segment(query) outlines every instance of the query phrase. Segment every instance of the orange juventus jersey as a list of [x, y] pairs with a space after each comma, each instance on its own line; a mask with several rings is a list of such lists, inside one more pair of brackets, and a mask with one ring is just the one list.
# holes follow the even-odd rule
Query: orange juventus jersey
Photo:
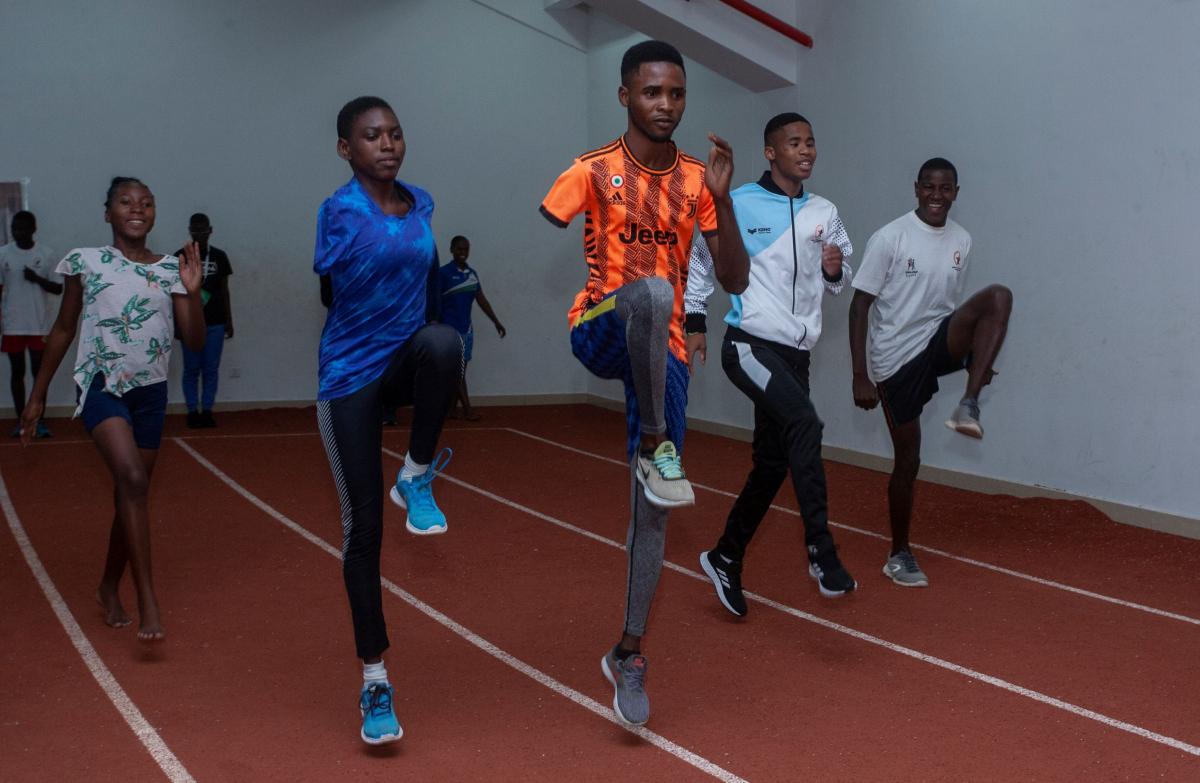
[[649, 169], [636, 160], [621, 137], [599, 149], [581, 155], [556, 181], [541, 204], [541, 213], [555, 225], [565, 228], [578, 213], [585, 212], [584, 249], [589, 274], [585, 288], [577, 295], [567, 317], [573, 326], [579, 317], [608, 294], [634, 280], [655, 275], [667, 279], [675, 290], [674, 312], [670, 328], [670, 349], [681, 361], [687, 362], [683, 330], [683, 296], [686, 286], [690, 248], [696, 222], [705, 236], [716, 234], [716, 215], [712, 199], [704, 184], [704, 163], [678, 151], [671, 167], [660, 171]]

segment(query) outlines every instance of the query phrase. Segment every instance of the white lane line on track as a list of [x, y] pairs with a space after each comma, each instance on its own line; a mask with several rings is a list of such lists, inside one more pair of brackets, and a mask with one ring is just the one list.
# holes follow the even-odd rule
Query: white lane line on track
[[[1098, 593], [952, 553], [924, 545], [912, 544], [912, 548], [976, 567], [1092, 599], [1166, 618], [1200, 626], [1200, 619]], [[628, 468], [628, 463], [513, 428], [502, 428], [511, 433], [574, 453]], [[840, 523], [829, 521], [830, 526], [865, 536], [890, 542], [890, 537], [871, 531]], [[730, 498], [737, 497], [735, 493], [693, 482], [693, 487]], [[794, 516], [801, 516], [797, 510], [773, 504], [770, 509]]]
[[[615, 717], [612, 709], [571, 688], [519, 659], [402, 589], [389, 579], [383, 577], [380, 582], [386, 590], [484, 652], [581, 707], [633, 734], [710, 776], [727, 783], [748, 783], [743, 779], [703, 757], [644, 727], [633, 727], [622, 724]], [[193, 458], [233, 490], [261, 511], [339, 561], [342, 556], [338, 549], [275, 509], [252, 493], [181, 439], [177, 437], [172, 439]], [[396, 453], [386, 450], [391, 456]]]
[[[1102, 594], [960, 555], [925, 545], [911, 544], [912, 548], [972, 566], [1091, 599], [1169, 619], [1200, 626], [1200, 618], [1190, 616]], [[628, 466], [622, 461], [510, 427], [461, 427], [446, 429], [442, 432], [469, 431], [504, 431], [567, 451], [623, 467]], [[196, 438], [245, 438], [286, 437], [307, 435], [318, 436], [316, 431], [304, 433], [275, 433], [255, 435], [186, 436], [188, 440]], [[883, 541], [890, 541], [889, 537], [875, 532], [830, 520], [830, 526]], [[734, 498], [736, 493], [693, 482], [693, 487], [725, 497]], [[770, 509], [794, 516], [800, 516], [797, 510], [773, 504]], [[406, 431], [405, 428], [395, 428], [396, 431]]]
[[[182, 763], [169, 748], [117, 681], [81, 628], [41, 562], [18, 516], [2, 476], [0, 476], [0, 504], [14, 538], [28, 565], [64, 630], [90, 672], [118, 712], [167, 777], [174, 783], [195, 783], [194, 779]], [[81, 731], [86, 727], [76, 726]]]
[[[790, 615], [883, 648], [1070, 713], [1138, 736], [1199, 757], [1200, 747], [1103, 714], [1010, 682], [892, 642], [826, 619], [747, 591], [744, 593], [747, 598]], [[441, 478], [489, 499], [562, 528], [623, 551], [624, 545], [513, 501], [442, 472]], [[711, 583], [707, 576], [664, 559], [664, 567], [707, 584]], [[383, 453], [402, 461], [403, 455], [384, 447]]]

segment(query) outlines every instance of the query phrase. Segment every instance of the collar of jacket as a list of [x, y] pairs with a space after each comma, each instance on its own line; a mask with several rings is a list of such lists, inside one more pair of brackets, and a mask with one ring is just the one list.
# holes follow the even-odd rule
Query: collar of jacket
[[[785, 197], [790, 197], [778, 187], [772, 178], [769, 168], [762, 175], [757, 183], [761, 187], [771, 193]], [[795, 196], [790, 198], [798, 199], [803, 197], [805, 193], [802, 185], [801, 191]]]

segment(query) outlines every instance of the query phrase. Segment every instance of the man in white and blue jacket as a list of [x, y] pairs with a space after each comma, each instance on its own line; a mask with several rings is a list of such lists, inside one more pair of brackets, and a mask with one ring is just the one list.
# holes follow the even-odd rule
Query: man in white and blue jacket
[[[706, 298], [714, 290], [713, 275], [732, 299], [720, 358], [727, 376], [754, 404], [753, 467], [731, 510], [724, 532], [714, 549], [700, 554], [701, 565], [713, 582], [722, 605], [738, 616], [745, 616], [747, 609], [741, 586], [742, 562], [751, 539], [790, 470], [804, 525], [810, 575], [817, 581], [822, 596], [835, 597], [854, 590], [857, 584], [842, 565], [828, 527], [826, 481], [821, 456], [822, 423], [809, 397], [809, 356], [822, 331], [822, 294], [839, 294], [853, 273], [845, 259], [854, 252], [837, 210], [829, 200], [803, 190], [817, 156], [810, 122], [797, 113], [783, 113], [769, 120], [764, 132], [764, 153], [771, 167], [757, 182], [720, 194], [709, 182], [718, 215], [718, 257], [714, 260], [702, 243], [693, 244], [685, 304], [689, 356], [706, 350], [705, 325]], [[720, 153], [715, 165], [732, 167], [732, 151], [724, 141], [712, 137]]]

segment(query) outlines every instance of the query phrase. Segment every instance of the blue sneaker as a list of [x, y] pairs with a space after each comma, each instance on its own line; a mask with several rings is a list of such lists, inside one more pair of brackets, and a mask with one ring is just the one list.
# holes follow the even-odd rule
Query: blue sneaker
[[399, 474], [390, 494], [391, 500], [397, 505], [408, 510], [406, 529], [411, 533], [417, 535], [432, 535], [444, 533], [447, 529], [447, 520], [434, 501], [431, 486], [432, 481], [448, 464], [452, 455], [452, 449], [444, 448], [437, 456], [425, 474], [403, 481]]
[[34, 437], [40, 439], [49, 438], [52, 436], [51, 432], [44, 422], [40, 420], [37, 423]]
[[360, 735], [363, 741], [372, 745], [386, 744], [400, 739], [403, 735], [403, 731], [397, 720], [392, 704], [393, 688], [387, 683], [372, 683], [361, 690], [359, 706], [363, 719]]

